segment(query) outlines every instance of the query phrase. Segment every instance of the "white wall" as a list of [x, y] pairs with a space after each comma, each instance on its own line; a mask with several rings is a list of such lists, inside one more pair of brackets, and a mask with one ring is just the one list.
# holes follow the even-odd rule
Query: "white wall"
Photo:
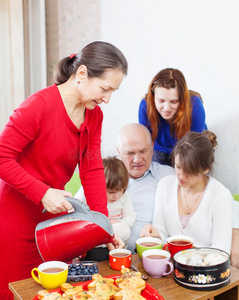
[[216, 162], [214, 166], [214, 176], [223, 183], [234, 193], [239, 193], [239, 153], [238, 149], [239, 141], [239, 40], [238, 30], [239, 26], [239, 6], [237, 0], [203, 0], [199, 1], [185, 0], [131, 0], [127, 1], [115, 0], [101, 0], [101, 38], [118, 46], [124, 52], [129, 64], [129, 71], [119, 91], [115, 92], [109, 104], [102, 106], [104, 115], [102, 152], [104, 156], [116, 154], [116, 135], [120, 128], [125, 124], [138, 121], [137, 115], [139, 102], [144, 95], [153, 76], [160, 70], [166, 67], [172, 67], [180, 69], [185, 75], [189, 88], [198, 91], [202, 95], [206, 112], [206, 119], [209, 129], [218, 135], [219, 146], [216, 152]]

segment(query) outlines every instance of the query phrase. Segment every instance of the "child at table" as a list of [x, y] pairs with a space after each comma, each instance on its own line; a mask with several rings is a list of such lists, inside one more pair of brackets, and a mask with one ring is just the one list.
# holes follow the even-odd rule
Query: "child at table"
[[[118, 235], [124, 242], [126, 246], [131, 233], [131, 228], [135, 221], [135, 217], [136, 217], [130, 197], [126, 190], [128, 185], [129, 175], [127, 170], [123, 162], [119, 159], [114, 156], [103, 159], [104, 171], [106, 181], [107, 195], [107, 199], [108, 217], [112, 224], [114, 230], [114, 234]], [[85, 203], [87, 203], [84, 194], [83, 188], [82, 185], [74, 197], [80, 200]]]

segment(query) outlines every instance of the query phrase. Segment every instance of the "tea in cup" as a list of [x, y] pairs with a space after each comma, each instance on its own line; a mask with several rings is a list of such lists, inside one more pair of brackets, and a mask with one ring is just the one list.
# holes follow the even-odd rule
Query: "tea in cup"
[[126, 249], [114, 249], [109, 252], [109, 265], [112, 269], [121, 271], [121, 268], [130, 268], [131, 265], [132, 255], [131, 251]]
[[160, 238], [148, 237], [144, 237], [136, 240], [136, 250], [141, 259], [142, 257], [142, 253], [147, 250], [150, 249], [162, 249], [162, 240], [158, 239]]
[[[58, 288], [62, 285], [61, 284], [66, 282], [68, 274], [68, 266], [66, 263], [58, 261], [51, 261], [43, 263], [36, 268], [32, 269], [31, 274], [34, 280], [40, 284], [46, 289], [49, 290], [53, 289]], [[34, 274], [37, 273], [37, 276]]]
[[186, 236], [182, 235], [174, 235], [176, 236], [172, 236], [167, 239], [167, 244], [164, 245], [163, 250], [168, 250], [171, 254], [172, 257], [179, 251], [187, 249], [192, 248], [194, 241], [191, 237]]
[[[174, 268], [172, 263], [170, 261], [171, 256], [169, 252], [164, 250], [158, 249], [149, 249], [151, 250], [147, 250], [142, 253], [142, 260], [143, 266], [146, 272], [152, 277], [157, 278], [168, 275], [172, 273]], [[169, 267], [169, 271], [167, 272], [168, 267]]]

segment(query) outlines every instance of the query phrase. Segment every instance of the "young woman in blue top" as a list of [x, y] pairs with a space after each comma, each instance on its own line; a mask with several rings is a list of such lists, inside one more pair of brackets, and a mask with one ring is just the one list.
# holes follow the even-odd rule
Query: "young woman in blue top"
[[185, 135], [189, 131], [201, 132], [208, 128], [205, 123], [205, 112], [201, 98], [198, 93], [188, 90], [185, 78], [181, 71], [171, 68], [166, 68], [157, 73], [149, 85], [148, 92], [145, 97], [141, 102], [139, 108], [139, 123], [144, 125], [150, 130], [154, 144], [154, 148], [153, 161], [156, 161], [162, 164], [171, 165], [171, 153], [177, 141]]

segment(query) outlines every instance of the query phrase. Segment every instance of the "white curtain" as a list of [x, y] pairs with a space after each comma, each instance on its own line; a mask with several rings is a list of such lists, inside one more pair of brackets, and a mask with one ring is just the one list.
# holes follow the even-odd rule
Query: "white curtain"
[[11, 0], [0, 0], [0, 89], [0, 131], [1, 131], [16, 107], [28, 96], [36, 91], [46, 87], [46, 45], [45, 22], [45, 0], [25, 0], [21, 1]]
[[7, 0], [0, 0], [0, 46], [1, 44], [0, 51], [0, 129], [1, 131], [4, 125], [7, 121], [7, 119], [10, 114], [12, 110], [11, 88], [10, 69], [11, 71], [10, 52], [9, 29], [8, 23], [9, 24]]

